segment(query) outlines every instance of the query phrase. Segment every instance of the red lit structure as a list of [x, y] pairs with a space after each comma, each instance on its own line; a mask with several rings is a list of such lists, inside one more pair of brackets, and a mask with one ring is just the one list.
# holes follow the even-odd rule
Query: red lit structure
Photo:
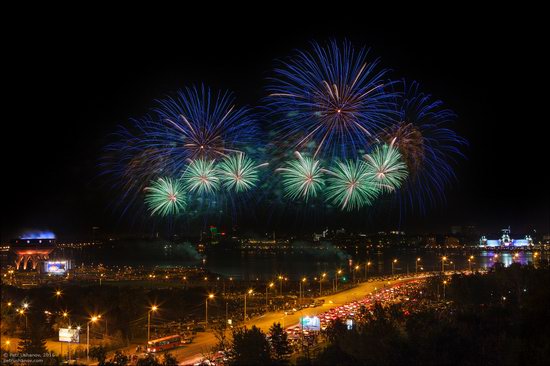
[[32, 267], [34, 271], [40, 262], [50, 259], [49, 256], [55, 248], [55, 239], [51, 238], [49, 239], [17, 239], [11, 242], [10, 248], [16, 255], [15, 265], [17, 270], [21, 269], [26, 270], [30, 260]]

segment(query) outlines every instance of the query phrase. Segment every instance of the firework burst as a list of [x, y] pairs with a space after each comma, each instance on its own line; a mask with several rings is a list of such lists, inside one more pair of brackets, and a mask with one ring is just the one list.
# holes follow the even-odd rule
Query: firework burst
[[201, 159], [192, 160], [182, 175], [183, 184], [186, 190], [192, 193], [196, 193], [200, 195], [207, 194], [214, 194], [219, 188], [220, 181], [214, 160], [206, 160], [201, 158]]
[[151, 182], [151, 185], [144, 189], [146, 195], [145, 202], [152, 215], [158, 214], [162, 217], [178, 215], [186, 206], [186, 199], [183, 187], [179, 181], [164, 177]]
[[338, 206], [343, 210], [349, 211], [359, 209], [371, 205], [376, 197], [379, 193], [378, 185], [374, 180], [368, 169], [367, 165], [363, 161], [357, 160], [337, 161], [336, 166], [329, 170], [324, 170], [329, 176], [327, 183], [326, 196], [328, 201]]
[[408, 174], [406, 164], [402, 161], [400, 152], [394, 145], [395, 139], [389, 144], [384, 144], [376, 146], [370, 154], [364, 155], [368, 170], [373, 177], [380, 190], [384, 192], [391, 192], [399, 188], [407, 178]]
[[342, 157], [357, 156], [357, 151], [365, 148], [371, 139], [387, 122], [394, 109], [391, 104], [395, 96], [392, 92], [387, 93], [386, 70], [379, 68], [379, 60], [367, 61], [367, 50], [363, 49], [355, 51], [349, 42], [339, 43], [334, 41], [324, 47], [313, 42], [313, 52], [300, 52], [277, 69], [269, 87], [269, 105], [276, 119], [276, 128], [282, 142], [290, 141], [293, 148], [300, 151], [308, 147], [314, 147], [313, 156], [338, 155]]
[[403, 81], [403, 92], [399, 98], [397, 104], [399, 115], [398, 123], [386, 129], [381, 135], [381, 140], [390, 143], [394, 140], [394, 145], [399, 151], [407, 167], [410, 177], [404, 183], [400, 190], [399, 200], [402, 208], [410, 207], [425, 211], [426, 207], [445, 200], [444, 192], [445, 188], [455, 177], [453, 166], [458, 158], [463, 158], [462, 148], [467, 145], [467, 141], [446, 127], [456, 119], [456, 115], [450, 110], [445, 108], [442, 101], [420, 91], [418, 83], [414, 82], [407, 84]]
[[162, 146], [165, 151], [175, 159], [206, 159], [215, 160], [239, 151], [247, 144], [254, 142], [254, 136], [256, 131], [254, 118], [247, 108], [239, 108], [234, 105], [234, 99], [231, 93], [214, 92], [204, 86], [199, 89], [195, 88], [188, 88], [178, 92], [175, 96], [158, 101], [158, 107], [153, 110], [158, 117], [147, 133], [153, 144]]
[[297, 159], [288, 162], [287, 167], [276, 169], [282, 173], [282, 179], [285, 195], [293, 200], [300, 198], [303, 198], [306, 202], [309, 198], [316, 197], [323, 187], [324, 183], [323, 175], [319, 161], [309, 157], [305, 157], [298, 152], [294, 152]]
[[221, 160], [218, 166], [219, 175], [223, 187], [229, 190], [237, 193], [247, 191], [256, 186], [259, 180], [259, 173], [258, 168], [268, 165], [267, 163], [256, 165], [254, 161], [242, 153], [237, 153], [228, 156]]

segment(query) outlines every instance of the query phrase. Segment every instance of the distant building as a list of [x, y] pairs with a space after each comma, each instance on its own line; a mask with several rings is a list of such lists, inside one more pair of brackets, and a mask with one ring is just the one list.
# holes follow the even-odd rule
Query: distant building
[[510, 228], [500, 230], [502, 231], [502, 236], [498, 239], [489, 239], [485, 236], [481, 236], [479, 243], [479, 247], [496, 248], [524, 248], [533, 245], [533, 241], [530, 235], [526, 235], [524, 239], [515, 239], [511, 238], [510, 234], [511, 232]]

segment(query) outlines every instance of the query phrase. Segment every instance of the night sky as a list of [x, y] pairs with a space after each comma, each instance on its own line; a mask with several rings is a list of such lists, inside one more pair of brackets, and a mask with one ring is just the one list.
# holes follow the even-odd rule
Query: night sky
[[408, 217], [401, 227], [406, 230], [447, 231], [451, 225], [476, 224], [480, 229], [495, 231], [510, 224], [513, 232], [549, 231], [549, 219], [548, 136], [543, 126], [547, 124], [546, 103], [536, 89], [547, 65], [542, 70], [541, 47], [547, 47], [534, 23], [527, 27], [512, 25], [504, 18], [489, 23], [483, 17], [453, 21], [447, 18], [436, 21], [411, 19], [381, 21], [374, 24], [356, 21], [304, 23], [303, 19], [290, 17], [284, 20], [248, 22], [237, 27], [230, 20], [214, 28], [214, 21], [192, 27], [188, 24], [149, 25], [138, 32], [134, 24], [114, 26], [100, 22], [40, 27], [38, 23], [29, 35], [11, 42], [14, 67], [5, 71], [16, 79], [3, 123], [9, 130], [2, 138], [3, 197], [2, 204], [2, 241], [10, 239], [24, 229], [51, 229], [62, 238], [89, 239], [92, 226], [99, 226], [106, 233], [120, 233], [138, 230], [108, 206], [118, 196], [108, 190], [99, 175], [98, 161], [107, 136], [117, 125], [147, 112], [154, 100], [187, 85], [204, 83], [212, 87], [233, 90], [240, 104], [257, 105], [264, 94], [264, 88], [275, 59], [289, 55], [294, 49], [308, 47], [308, 42], [347, 38], [357, 46], [369, 46], [372, 54], [381, 57], [383, 65], [392, 69], [394, 76], [419, 80], [425, 90], [443, 100], [460, 116], [453, 128], [469, 140], [470, 146], [465, 152], [468, 158], [457, 169], [458, 182], [448, 190], [447, 204], [422, 216]]

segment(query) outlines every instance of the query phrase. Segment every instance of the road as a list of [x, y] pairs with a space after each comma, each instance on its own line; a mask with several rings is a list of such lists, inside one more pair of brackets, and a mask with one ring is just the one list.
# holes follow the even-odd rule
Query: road
[[[372, 282], [362, 283], [351, 289], [342, 291], [335, 294], [318, 298], [326, 300], [324, 305], [314, 308], [305, 308], [291, 315], [286, 315], [282, 312], [271, 312], [252, 319], [246, 322], [247, 327], [254, 325], [267, 332], [273, 323], [279, 322], [285, 327], [299, 324], [300, 317], [307, 316], [313, 316], [327, 311], [340, 305], [362, 299], [377, 288], [381, 288], [388, 285], [388, 281], [374, 281]], [[192, 344], [170, 351], [180, 362], [180, 364], [185, 365], [192, 364], [199, 361], [204, 355], [208, 354], [218, 341], [212, 332], [205, 332], [203, 333], [198, 333]], [[411, 280], [413, 278], [409, 277], [389, 282], [389, 286]]]

